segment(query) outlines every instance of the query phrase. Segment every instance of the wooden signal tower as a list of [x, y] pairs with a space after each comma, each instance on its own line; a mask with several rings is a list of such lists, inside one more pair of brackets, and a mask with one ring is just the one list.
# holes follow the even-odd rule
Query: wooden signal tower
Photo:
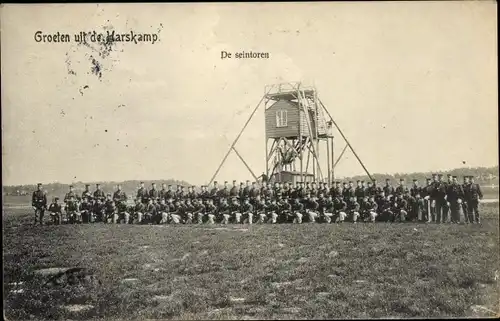
[[[316, 88], [312, 86], [304, 86], [299, 82], [290, 82], [265, 86], [265, 93], [236, 138], [209, 182], [209, 185], [215, 178], [231, 151], [235, 151], [257, 182], [258, 178], [235, 148], [236, 143], [259, 107], [264, 103], [265, 121], [266, 176], [270, 181], [281, 182], [313, 181], [331, 183], [335, 177], [334, 168], [349, 147], [352, 152], [370, 178], [370, 174], [354, 150], [351, 145], [319, 98]], [[346, 144], [338, 158], [334, 161], [334, 134], [335, 128]], [[320, 151], [325, 152], [326, 158], [320, 157]]]

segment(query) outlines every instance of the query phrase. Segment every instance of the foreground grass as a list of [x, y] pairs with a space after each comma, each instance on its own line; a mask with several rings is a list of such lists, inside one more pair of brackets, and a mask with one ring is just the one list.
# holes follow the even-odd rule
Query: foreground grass
[[[262, 319], [429, 317], [491, 316], [499, 313], [499, 284], [495, 276], [499, 269], [498, 222], [498, 204], [483, 205], [483, 225], [374, 224], [243, 226], [173, 226], [95, 225], [29, 227], [25, 224], [32, 217], [19, 209], [4, 209], [4, 310], [7, 318], [20, 320], [35, 319], [86, 319], [95, 318], [118, 319]], [[100, 286], [49, 288], [41, 286], [42, 279], [34, 276], [34, 271], [42, 267], [90, 267], [101, 281]], [[63, 307], [70, 304], [87, 304], [91, 309], [71, 313]], [[21, 281], [24, 292], [14, 294], [12, 283]], [[474, 309], [475, 305], [483, 306], [481, 310]]]

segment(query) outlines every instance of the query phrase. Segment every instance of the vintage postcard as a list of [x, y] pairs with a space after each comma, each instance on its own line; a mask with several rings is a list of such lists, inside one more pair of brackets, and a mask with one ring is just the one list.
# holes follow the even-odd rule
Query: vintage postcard
[[3, 4], [0, 8], [1, 36], [2, 176], [4, 315], [7, 320], [296, 319], [418, 318], [497, 317], [500, 313], [499, 220], [497, 3], [493, 1], [391, 2], [340, 2], [93, 4]]

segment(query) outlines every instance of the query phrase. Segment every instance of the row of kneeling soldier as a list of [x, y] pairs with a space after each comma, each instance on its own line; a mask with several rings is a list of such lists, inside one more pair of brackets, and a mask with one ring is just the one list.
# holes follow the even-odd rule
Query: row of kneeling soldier
[[173, 186], [164, 184], [159, 190], [154, 182], [148, 190], [142, 181], [135, 197], [135, 204], [130, 204], [128, 197], [119, 184], [114, 194], [106, 194], [97, 183], [95, 192], [91, 192], [88, 184], [80, 197], [70, 187], [61, 204], [56, 196], [48, 207], [46, 195], [41, 189], [41, 183], [33, 194], [33, 206], [35, 210], [35, 222], [43, 223], [43, 214], [47, 209], [54, 223], [59, 225], [63, 222], [78, 223], [104, 222], [111, 223], [164, 224], [264, 223], [341, 222], [403, 222], [408, 221], [434, 223], [460, 223], [462, 216], [465, 223], [480, 223], [478, 205], [483, 196], [480, 187], [471, 176], [465, 176], [462, 185], [457, 181], [457, 177], [449, 175], [448, 180], [444, 181], [441, 174], [434, 174], [432, 179], [428, 178], [425, 186], [420, 186], [418, 180], [413, 180], [413, 184], [409, 189], [402, 178], [396, 187], [392, 186], [388, 178], [384, 186], [379, 186], [376, 181], [365, 183], [358, 180], [356, 186], [351, 182], [335, 182], [331, 188], [325, 183], [298, 183], [294, 185], [287, 183], [268, 184], [264, 182], [259, 186], [249, 181], [238, 186], [234, 180], [232, 187], [226, 181], [223, 187], [219, 187], [216, 181], [210, 189], [206, 186], [201, 186], [200, 192], [194, 186], [186, 187], [178, 185], [174, 191]]

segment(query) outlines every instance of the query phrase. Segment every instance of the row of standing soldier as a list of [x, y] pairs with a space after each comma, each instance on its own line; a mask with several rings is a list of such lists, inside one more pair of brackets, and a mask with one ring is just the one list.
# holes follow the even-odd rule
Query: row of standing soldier
[[[199, 193], [194, 186], [187, 187], [179, 186], [174, 190], [171, 185], [162, 184], [162, 188], [158, 190], [154, 182], [148, 191], [142, 181], [136, 195], [136, 205], [127, 206], [127, 196], [119, 185], [113, 195], [104, 193], [98, 183], [93, 194], [89, 189], [88, 183], [80, 198], [72, 189], [64, 197], [65, 209], [70, 221], [82, 221], [89, 222], [97, 220], [114, 222], [121, 221], [128, 222], [191, 223], [194, 216], [197, 222], [240, 222], [242, 216], [247, 217], [244, 221], [267, 221], [272, 223], [292, 221], [300, 223], [304, 214], [307, 221], [342, 222], [347, 219], [354, 221], [403, 221], [448, 222], [449, 213], [450, 223], [459, 223], [462, 214], [466, 223], [480, 222], [478, 207], [482, 194], [479, 185], [474, 182], [472, 176], [464, 176], [464, 184], [459, 184], [456, 176], [448, 175], [448, 181], [442, 181], [442, 174], [434, 174], [432, 179], [428, 177], [426, 186], [420, 187], [417, 180], [413, 180], [412, 188], [407, 188], [403, 179], [395, 189], [388, 178], [384, 187], [380, 187], [377, 183], [357, 181], [357, 187], [351, 182], [336, 182], [331, 188], [325, 183], [305, 183], [299, 182], [293, 186], [288, 183], [276, 183], [271, 187], [265, 182], [260, 186], [255, 182], [248, 181], [238, 187], [235, 180], [231, 188], [226, 181], [223, 188], [219, 188], [216, 181], [210, 190], [204, 185]], [[37, 215], [35, 219], [43, 223], [43, 212], [48, 209], [57, 224], [61, 222], [62, 207], [56, 200], [47, 208], [46, 194], [42, 192], [40, 183], [38, 190], [33, 193], [33, 206]], [[248, 219], [248, 214], [253, 217]]]

